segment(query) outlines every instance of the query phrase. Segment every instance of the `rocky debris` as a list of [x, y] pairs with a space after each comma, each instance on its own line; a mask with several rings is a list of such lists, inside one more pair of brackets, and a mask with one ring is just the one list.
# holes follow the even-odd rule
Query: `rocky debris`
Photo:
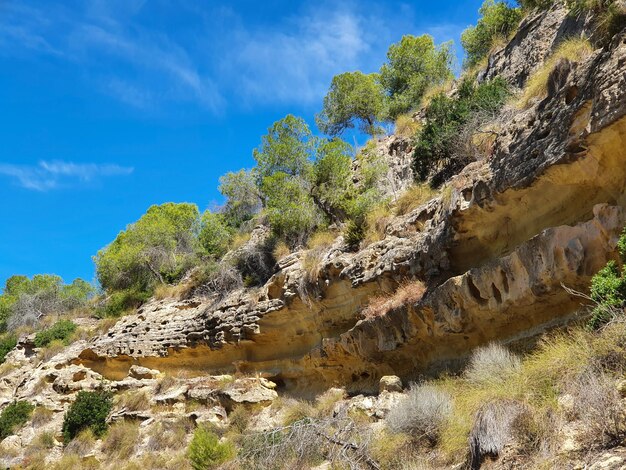
[[254, 379], [245, 379], [234, 382], [217, 393], [220, 401], [227, 410], [233, 410], [237, 405], [249, 406], [267, 406], [279, 396], [274, 389], [277, 386], [269, 381], [262, 381]]
[[387, 391], [392, 392], [403, 392], [403, 385], [401, 379], [397, 376], [384, 376], [380, 378], [379, 387], [379, 392]]
[[129, 370], [129, 377], [140, 380], [143, 379], [156, 379], [160, 375], [159, 371], [136, 365], [132, 365]]

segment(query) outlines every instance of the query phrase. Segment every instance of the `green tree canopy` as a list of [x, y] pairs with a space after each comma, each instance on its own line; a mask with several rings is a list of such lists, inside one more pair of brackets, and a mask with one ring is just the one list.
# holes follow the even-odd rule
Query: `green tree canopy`
[[215, 213], [208, 210], [203, 213], [201, 220], [201, 226], [198, 238], [201, 246], [205, 253], [216, 259], [220, 259], [228, 250], [233, 234], [233, 230], [227, 225], [224, 214], [219, 213]]
[[337, 139], [332, 139], [321, 143], [318, 147], [317, 157], [314, 164], [312, 196], [320, 209], [334, 222], [343, 220], [347, 217], [351, 200], [356, 196], [355, 186], [352, 180], [352, 159], [351, 155], [352, 147], [344, 141]]
[[317, 126], [323, 133], [333, 136], [341, 134], [344, 130], [355, 127], [355, 123], [359, 124], [360, 130], [373, 136], [377, 131], [376, 121], [380, 119], [384, 104], [384, 93], [378, 79], [378, 74], [364, 74], [359, 71], [342, 73], [334, 77], [329, 90], [323, 101], [323, 109], [316, 117]]
[[426, 90], [430, 87], [442, 84], [452, 77], [451, 67], [453, 55], [451, 49], [451, 43], [446, 43], [436, 46], [433, 38], [429, 35], [416, 36], [406, 35], [398, 43], [391, 45], [387, 53], [387, 62], [380, 68], [380, 81], [388, 96], [387, 103], [387, 113], [389, 118], [394, 119], [400, 114], [410, 110], [419, 104]]
[[253, 151], [253, 156], [257, 163], [256, 172], [259, 187], [263, 179], [276, 173], [281, 172], [291, 176], [308, 177], [311, 167], [311, 159], [315, 149], [316, 141], [313, 137], [309, 128], [302, 118], [291, 115], [287, 116], [273, 124], [266, 135], [262, 137], [261, 145]]
[[487, 56], [495, 41], [498, 37], [507, 38], [517, 27], [523, 15], [521, 9], [510, 6], [504, 1], [485, 0], [478, 12], [481, 16], [476, 26], [471, 26], [464, 31], [461, 36], [461, 42], [467, 53], [467, 57], [464, 65], [470, 67], [477, 64], [482, 59]]
[[197, 248], [197, 238], [199, 230], [199, 212], [196, 204], [182, 203], [167, 203], [162, 205], [154, 205], [136, 222], [128, 226], [126, 230], [121, 232], [111, 244], [99, 251], [95, 258], [97, 278], [104, 289], [111, 290], [136, 289], [140, 291], [149, 291], [158, 283], [171, 282], [180, 278], [193, 261]]
[[260, 210], [261, 202], [258, 188], [257, 188], [254, 175], [249, 171], [243, 169], [237, 172], [230, 172], [220, 177], [220, 183], [219, 190], [223, 196], [227, 199], [223, 211], [226, 223], [231, 226], [237, 228], [243, 223], [251, 219]]
[[41, 317], [53, 313], [61, 314], [85, 304], [95, 293], [94, 287], [89, 283], [81, 279], [75, 279], [71, 284], [65, 284], [60, 276], [47, 274], [34, 275], [31, 280], [27, 276], [18, 275], [10, 277], [6, 282], [0, 300], [0, 330], [13, 329], [25, 324], [34, 325]]
[[293, 247], [303, 243], [323, 219], [310, 194], [309, 184], [301, 178], [282, 172], [278, 172], [263, 179], [262, 190], [266, 197], [267, 204], [265, 208], [268, 219], [274, 233], [285, 240]]

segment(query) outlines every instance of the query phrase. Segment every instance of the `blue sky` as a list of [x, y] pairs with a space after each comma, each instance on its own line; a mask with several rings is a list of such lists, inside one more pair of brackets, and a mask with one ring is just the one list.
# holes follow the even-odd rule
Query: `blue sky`
[[304, 117], [311, 124], [333, 75], [350, 70], [376, 71], [383, 62], [388, 46], [406, 34], [431, 33], [439, 43], [453, 38], [460, 58], [459, 32], [476, 21], [480, 1], [329, 1], [311, 2], [280, 0], [253, 1], [147, 0], [0, 0], [0, 185], [4, 224], [0, 233], [0, 283], [13, 274], [57, 273], [69, 281], [77, 276], [93, 280], [92, 255], [112, 240], [121, 229], [141, 216], [150, 205], [169, 201], [197, 203], [201, 209], [219, 206], [218, 177], [226, 172], [253, 165], [251, 152], [270, 125], [290, 112]]

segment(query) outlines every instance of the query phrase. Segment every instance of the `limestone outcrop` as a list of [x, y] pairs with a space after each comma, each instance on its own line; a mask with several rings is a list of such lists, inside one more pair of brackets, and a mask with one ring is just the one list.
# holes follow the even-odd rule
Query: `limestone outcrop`
[[[463, 360], [471, 348], [498, 337], [501, 340], [518, 340], [569, 319], [580, 306], [560, 285], [583, 289], [590, 278], [615, 253], [615, 242], [625, 221], [621, 208], [626, 187], [626, 166], [623, 163], [626, 148], [626, 47], [622, 36], [615, 38], [610, 46], [597, 51], [583, 63], [572, 64], [565, 83], [526, 111], [507, 111], [492, 157], [488, 160], [471, 164], [452, 180], [439, 196], [387, 225], [387, 236], [355, 253], [342, 246], [341, 239], [319, 256], [314, 279], [304, 273], [304, 251], [279, 261], [278, 270], [260, 290], [242, 289], [217, 302], [200, 298], [184, 301], [155, 301], [121, 320], [106, 335], [95, 339], [79, 355], [76, 362], [114, 379], [126, 376], [132, 364], [161, 370], [184, 368], [195, 373], [258, 372], [284, 386], [311, 389], [313, 383], [320, 387], [347, 382], [356, 389], [375, 389], [381, 376], [392, 374], [405, 378]], [[360, 313], [372, 296], [393, 292], [403, 279], [421, 279], [429, 287], [424, 298], [417, 305], [407, 305], [383, 317], [361, 322]], [[545, 18], [569, 24], [570, 19], [548, 14]], [[524, 34], [543, 35], [543, 26]]]

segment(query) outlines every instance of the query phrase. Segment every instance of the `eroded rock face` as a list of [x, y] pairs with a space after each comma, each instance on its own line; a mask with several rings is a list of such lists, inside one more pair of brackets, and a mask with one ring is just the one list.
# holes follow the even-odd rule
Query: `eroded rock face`
[[521, 23], [515, 35], [507, 45], [490, 56], [486, 70], [481, 74], [481, 78], [489, 80], [501, 76], [514, 86], [521, 88], [532, 73], [540, 67], [545, 60], [558, 46], [563, 40], [572, 37], [589, 36], [593, 29], [591, 16], [571, 15], [563, 2], [555, 2], [550, 9], [544, 10], [540, 9], [534, 13], [529, 14]]
[[[473, 348], [493, 339], [517, 342], [568, 320], [580, 305], [560, 285], [584, 289], [592, 275], [615, 255], [615, 243], [624, 224], [626, 123], [626, 45], [622, 34], [607, 48], [599, 50], [583, 63], [571, 63], [550, 95], [523, 111], [507, 111], [491, 160], [470, 164], [438, 197], [388, 224], [386, 238], [353, 254], [342, 247], [341, 239], [319, 257], [317, 279], [304, 274], [302, 251], [279, 261], [278, 270], [263, 287], [254, 291], [242, 289], [221, 300], [193, 299], [185, 302], [167, 301], [151, 302], [84, 348], [76, 362], [110, 378], [125, 378], [132, 364], [168, 372], [183, 368], [198, 375], [237, 371], [258, 373], [292, 389], [310, 391], [337, 384], [352, 390], [377, 390], [380, 376], [397, 375], [403, 379], [460, 362]], [[420, 279], [429, 288], [422, 301], [393, 310], [383, 317], [361, 322], [360, 312], [372, 296], [391, 291], [404, 279]], [[571, 21], [559, 10], [527, 22], [540, 29], [509, 47], [526, 47], [527, 38], [537, 36], [548, 19], [558, 31], [544, 40], [551, 45]], [[531, 71], [504, 64], [517, 78]], [[410, 149], [399, 149], [400, 161], [410, 158]]]

